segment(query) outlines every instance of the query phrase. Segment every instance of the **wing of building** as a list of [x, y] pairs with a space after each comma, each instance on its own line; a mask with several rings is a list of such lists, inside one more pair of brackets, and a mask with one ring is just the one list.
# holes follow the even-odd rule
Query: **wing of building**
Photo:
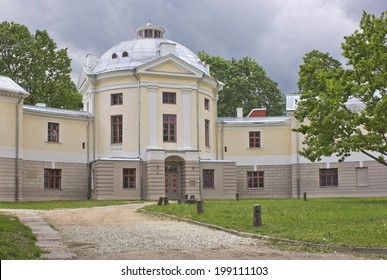
[[304, 191], [310, 196], [387, 196], [387, 175], [386, 168], [358, 154], [354, 154], [346, 163], [338, 163], [336, 158], [325, 158], [321, 163], [312, 163], [296, 154], [302, 144], [302, 137], [291, 130], [299, 125], [292, 115], [296, 105], [297, 96], [288, 96], [287, 116], [267, 117], [264, 108], [257, 108], [244, 118], [240, 108], [236, 118], [217, 118], [217, 100], [224, 84], [211, 77], [209, 67], [190, 50], [178, 43], [164, 38], [165, 30], [158, 26], [148, 24], [135, 30], [137, 38], [117, 44], [100, 56], [88, 55], [79, 77], [78, 88], [83, 97], [84, 111], [73, 111], [49, 108], [41, 104], [37, 106], [23, 105], [24, 99], [30, 95], [9, 78], [0, 76], [0, 201], [22, 200], [95, 199], [156, 199], [166, 196], [173, 200], [186, 197], [224, 199], [256, 197], [299, 197]]

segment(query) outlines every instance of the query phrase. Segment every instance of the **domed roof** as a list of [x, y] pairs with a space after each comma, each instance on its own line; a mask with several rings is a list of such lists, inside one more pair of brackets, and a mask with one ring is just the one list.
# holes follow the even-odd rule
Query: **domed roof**
[[163, 43], [174, 46], [172, 53], [179, 58], [200, 70], [209, 76], [209, 70], [191, 50], [180, 44], [170, 40], [162, 38], [165, 30], [160, 27], [150, 24], [147, 25], [136, 29], [136, 32], [139, 38], [119, 43], [104, 53], [96, 62], [92, 68], [92, 71], [96, 74], [121, 70], [132, 70], [139, 66], [159, 58], [161, 57], [160, 47]]

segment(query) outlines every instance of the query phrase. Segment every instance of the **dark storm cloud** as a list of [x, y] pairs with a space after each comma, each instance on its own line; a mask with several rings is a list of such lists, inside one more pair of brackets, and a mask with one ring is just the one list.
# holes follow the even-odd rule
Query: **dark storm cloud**
[[150, 16], [151, 22], [166, 29], [166, 37], [184, 45], [196, 53], [203, 50], [211, 54], [227, 58], [241, 58], [247, 56], [254, 58], [267, 72], [272, 79], [277, 82], [284, 93], [297, 92], [298, 68], [305, 53], [315, 49], [330, 53], [340, 60], [340, 45], [345, 35], [349, 35], [357, 28], [363, 9], [378, 16], [387, 6], [384, 0], [294, 0], [290, 1], [278, 0], [243, 0], [237, 1], [215, 0], [125, 0], [37, 0], [33, 1], [21, 0], [0, 0], [0, 20], [14, 21], [28, 26], [33, 33], [36, 29], [47, 30], [61, 48], [67, 47], [73, 62], [73, 77], [75, 81], [87, 53], [94, 53], [100, 56], [108, 49], [121, 41], [133, 39], [135, 28], [148, 22]]

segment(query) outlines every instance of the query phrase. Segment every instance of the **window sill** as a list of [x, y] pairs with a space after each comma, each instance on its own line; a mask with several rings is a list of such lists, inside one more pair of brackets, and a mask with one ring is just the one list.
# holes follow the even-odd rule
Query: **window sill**
[[321, 189], [334, 189], [340, 187], [338, 186], [320, 186]]
[[45, 141], [45, 144], [54, 144], [61, 145], [64, 143], [60, 142], [48, 141]]

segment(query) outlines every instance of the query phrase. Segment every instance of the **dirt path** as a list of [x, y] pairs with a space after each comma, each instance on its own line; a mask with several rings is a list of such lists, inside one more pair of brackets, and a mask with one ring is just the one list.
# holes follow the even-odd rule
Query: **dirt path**
[[284, 251], [270, 247], [262, 241], [235, 236], [231, 234], [181, 222], [164, 219], [141, 213], [135, 211], [145, 204], [130, 204], [126, 205], [83, 209], [57, 210], [40, 212], [41, 217], [61, 233], [64, 242], [72, 253], [77, 255], [79, 259], [209, 259], [355, 259], [355, 255], [338, 253], [322, 254], [314, 254], [303, 252]]

